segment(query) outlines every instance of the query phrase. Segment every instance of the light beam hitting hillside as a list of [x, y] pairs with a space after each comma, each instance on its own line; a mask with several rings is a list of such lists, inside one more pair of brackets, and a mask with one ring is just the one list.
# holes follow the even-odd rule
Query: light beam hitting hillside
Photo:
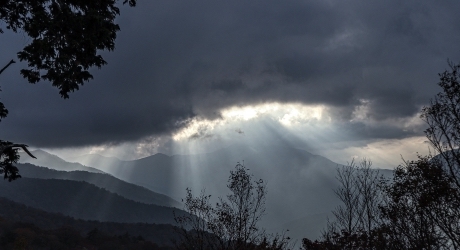
[[418, 131], [423, 125], [417, 115], [413, 117], [375, 121], [369, 114], [369, 101], [362, 100], [348, 119], [341, 119], [334, 116], [337, 112], [334, 108], [321, 105], [305, 105], [298, 103], [270, 103], [226, 108], [221, 111], [220, 118], [212, 120], [197, 117], [189, 121], [187, 126], [173, 135], [172, 149], [174, 154], [194, 154], [207, 152], [235, 144], [243, 144], [255, 147], [259, 145], [286, 145], [307, 150], [313, 153], [322, 155], [334, 161], [344, 164], [355, 158], [360, 158], [364, 157], [372, 159], [377, 167], [386, 168], [392, 168], [401, 163], [401, 154], [407, 159], [415, 158], [416, 152], [426, 153], [428, 148], [423, 137], [419, 135], [402, 138], [371, 138], [366, 138], [365, 134], [381, 127], [389, 127], [396, 131]]
[[[367, 157], [373, 160], [374, 166], [382, 168], [392, 168], [401, 163], [401, 154], [406, 160], [415, 159], [417, 152], [424, 155], [429, 151], [422, 132], [424, 125], [417, 115], [406, 118], [390, 118], [382, 120], [375, 120], [370, 113], [369, 106], [371, 102], [363, 99], [355, 108], [352, 114], [345, 114], [338, 108], [322, 105], [308, 105], [297, 103], [264, 103], [255, 105], [235, 106], [226, 108], [220, 111], [216, 119], [206, 119], [202, 115], [185, 122], [187, 125], [172, 135], [153, 135], [137, 141], [94, 146], [77, 149], [46, 149], [64, 158], [91, 153], [127, 160], [132, 160], [148, 156], [156, 153], [175, 154], [196, 154], [210, 152], [232, 145], [241, 144], [256, 148], [265, 145], [283, 145], [303, 149], [315, 154], [322, 155], [340, 164], [344, 164], [355, 158]], [[379, 129], [391, 132], [383, 137], [372, 137]]]

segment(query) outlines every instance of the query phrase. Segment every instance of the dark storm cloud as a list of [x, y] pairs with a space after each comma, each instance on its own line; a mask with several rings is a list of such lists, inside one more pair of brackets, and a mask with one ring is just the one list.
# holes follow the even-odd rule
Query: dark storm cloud
[[[219, 109], [228, 106], [274, 101], [329, 105], [342, 112], [337, 113], [336, 119], [347, 121], [363, 99], [369, 101], [369, 117], [378, 121], [396, 117], [412, 117], [436, 92], [437, 73], [447, 68], [447, 58], [459, 62], [460, 18], [456, 12], [460, 6], [456, 1], [431, 2], [427, 1], [287, 1], [141, 1], [136, 8], [122, 8], [122, 14], [118, 20], [122, 30], [117, 37], [115, 53], [103, 53], [109, 65], [94, 71], [95, 80], [86, 84], [68, 100], [60, 100], [57, 91], [44, 82], [30, 87], [18, 74], [20, 64], [14, 65], [0, 77], [2, 91], [0, 97], [10, 111], [10, 116], [1, 123], [0, 138], [29, 143], [41, 147], [77, 146], [138, 140], [146, 136], [168, 134], [187, 123], [188, 119], [197, 115], [215, 118], [219, 116]], [[2, 34], [0, 62], [8, 62], [29, 40], [20, 35]], [[404, 135], [382, 127], [368, 127], [366, 138], [397, 137]], [[359, 125], [349, 123], [351, 127], [358, 131]]]

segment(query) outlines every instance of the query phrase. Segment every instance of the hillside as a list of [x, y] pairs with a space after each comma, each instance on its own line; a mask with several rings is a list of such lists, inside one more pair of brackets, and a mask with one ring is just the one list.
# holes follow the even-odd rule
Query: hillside
[[[186, 187], [191, 188], [194, 194], [198, 194], [202, 190], [211, 195], [211, 200], [216, 203], [218, 196], [224, 196], [228, 193], [227, 182], [229, 172], [234, 169], [237, 162], [243, 163], [257, 179], [263, 179], [267, 187], [266, 214], [262, 221], [261, 226], [278, 232], [289, 228], [292, 236], [297, 236], [307, 233], [305, 237], [316, 238], [319, 230], [325, 224], [326, 216], [322, 216], [333, 210], [340, 203], [332, 190], [338, 185], [335, 177], [338, 164], [333, 162], [322, 156], [312, 154], [304, 150], [290, 147], [286, 145], [266, 146], [262, 145], [257, 148], [241, 145], [237, 145], [206, 154], [188, 155], [170, 155], [158, 154], [132, 161], [124, 161], [114, 158], [109, 158], [96, 155], [85, 155], [80, 161], [86, 165], [106, 171], [117, 178], [140, 185], [178, 200], [184, 197]], [[391, 171], [383, 170], [384, 175], [391, 175]]]
[[79, 181], [63, 180], [52, 179], [48, 180], [42, 179], [22, 178], [12, 182], [0, 181], [0, 197], [4, 197], [13, 201], [20, 203], [49, 212], [59, 213], [79, 219], [105, 221], [127, 223], [138, 223], [175, 224], [173, 216], [173, 211], [177, 214], [183, 214], [184, 212], [178, 209], [167, 207], [141, 203], [126, 199], [119, 195], [112, 193], [88, 183]]
[[[121, 161], [110, 157], [110, 165], [103, 163], [104, 158], [96, 155], [84, 157], [85, 164], [103, 170], [122, 180], [144, 186], [150, 189], [167, 195], [176, 199], [184, 198], [187, 186], [197, 195], [203, 189], [212, 196], [213, 201], [217, 201], [217, 196], [224, 196], [228, 193], [227, 182], [229, 172], [234, 169], [237, 162], [243, 163], [257, 179], [263, 179], [267, 186], [267, 204], [266, 214], [261, 225], [266, 228], [279, 228], [283, 225], [289, 225], [289, 222], [314, 214], [320, 214], [330, 211], [339, 204], [332, 189], [338, 184], [335, 178], [337, 164], [324, 157], [312, 154], [304, 150], [283, 146], [262, 146], [258, 148], [238, 145], [209, 153], [193, 155], [170, 155], [158, 154], [132, 161]], [[296, 230], [309, 231], [310, 225], [304, 225], [303, 230], [296, 225]]]
[[83, 181], [117, 194], [125, 198], [142, 203], [181, 208], [184, 206], [179, 202], [167, 196], [151, 191], [146, 188], [123, 181], [108, 174], [87, 172], [85, 171], [59, 171], [43, 167], [35, 166], [31, 164], [17, 164], [18, 167], [22, 176], [25, 177], [43, 179], [58, 179], [79, 181]]
[[28, 163], [33, 164], [37, 166], [47, 167], [53, 169], [63, 171], [84, 171], [96, 173], [105, 173], [98, 169], [90, 167], [85, 166], [79, 163], [72, 163], [65, 161], [57, 156], [49, 153], [42, 150], [35, 150], [30, 152], [37, 158], [35, 159], [29, 156], [24, 152], [19, 152], [20, 158], [19, 163]]
[[[95, 229], [110, 236], [129, 234], [133, 236], [140, 236], [160, 246], [165, 246], [172, 245], [171, 239], [175, 239], [175, 230], [172, 225], [160, 224], [134, 223], [119, 223], [109, 222], [87, 221], [79, 219], [75, 219], [61, 214], [47, 212], [21, 204], [12, 201], [4, 198], [0, 198], [0, 218], [0, 224], [8, 222], [17, 223], [27, 223], [44, 230], [54, 230], [65, 227], [77, 230], [84, 236]], [[25, 228], [24, 224], [21, 228]]]

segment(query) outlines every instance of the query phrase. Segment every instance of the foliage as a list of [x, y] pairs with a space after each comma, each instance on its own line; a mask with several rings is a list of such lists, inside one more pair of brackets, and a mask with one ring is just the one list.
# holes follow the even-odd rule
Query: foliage
[[332, 250], [355, 249], [391, 249], [391, 247], [385, 239], [385, 232], [383, 228], [375, 228], [370, 233], [360, 230], [352, 233], [342, 230], [340, 232], [334, 231], [330, 234], [328, 238], [324, 238], [320, 240], [311, 241], [305, 237], [302, 241], [302, 248], [306, 250]]
[[[22, 31], [31, 38], [31, 43], [18, 53], [19, 60], [28, 62], [28, 68], [21, 70], [21, 74], [31, 83], [35, 83], [41, 80], [47, 80], [60, 90], [60, 95], [65, 98], [69, 97], [68, 93], [78, 89], [80, 85], [92, 78], [88, 69], [94, 66], [99, 68], [107, 62], [98, 54], [98, 50], [114, 50], [116, 34], [120, 28], [115, 22], [115, 17], [121, 13], [114, 0], [99, 0], [95, 1], [73, 0], [37, 0], [33, 1], [23, 0], [5, 0], [0, 2], [0, 20], [6, 23], [6, 28], [15, 32]], [[129, 5], [134, 7], [136, 0], [129, 0]], [[124, 0], [123, 4], [128, 3], [128, 0]], [[0, 29], [1, 34], [4, 31]]]
[[[369, 201], [376, 210], [371, 213], [373, 220], [371, 228], [366, 228], [366, 223], [359, 222], [368, 217], [361, 218], [363, 212], [347, 213], [356, 226], [350, 230], [342, 217], [342, 213], [335, 212], [336, 221], [329, 224], [320, 240], [312, 241], [308, 239], [303, 239], [303, 249], [458, 249], [460, 237], [460, 206], [459, 191], [449, 175], [444, 164], [435, 158], [427, 156], [414, 161], [409, 161], [395, 169], [393, 179], [388, 182], [381, 179], [375, 187], [380, 198]], [[357, 200], [363, 200], [365, 194], [357, 192], [354, 203], [348, 203], [349, 198], [343, 200], [345, 205], [352, 204], [353, 207], [338, 211], [360, 211], [361, 203]], [[358, 174], [354, 173], [349, 190], [359, 190]], [[363, 171], [362, 169], [352, 169], [347, 167], [339, 171], [339, 179], [346, 174]], [[368, 183], [373, 180], [372, 175], [361, 175], [368, 179]]]
[[[440, 80], [439, 84], [443, 90], [431, 102], [429, 106], [422, 109], [421, 118], [428, 124], [428, 128], [425, 132], [437, 155], [420, 156], [417, 161], [409, 161], [396, 168], [391, 181], [382, 181], [375, 187], [380, 188], [380, 198], [368, 201], [373, 208], [372, 216], [366, 218], [375, 218], [371, 227], [354, 226], [360, 224], [359, 200], [365, 201], [366, 193], [360, 193], [362, 183], [354, 172], [359, 170], [349, 167], [338, 172], [338, 178], [342, 186], [336, 193], [345, 205], [334, 213], [339, 222], [329, 225], [322, 239], [314, 241], [303, 239], [303, 249], [460, 249], [460, 103], [459, 65], [450, 64], [451, 70], [440, 74]], [[362, 175], [367, 183], [374, 183], [375, 178], [371, 175]]]
[[404, 166], [400, 166], [395, 170], [392, 184], [386, 187], [386, 192], [388, 196], [388, 201], [381, 209], [385, 224], [389, 231], [388, 237], [394, 247], [401, 249], [458, 249], [460, 237], [459, 232], [460, 212], [459, 195], [458, 190], [448, 175], [444, 165], [438, 160], [428, 157], [421, 157], [416, 161], [406, 162]]
[[266, 234], [264, 230], [259, 228], [257, 224], [265, 213], [265, 207], [266, 187], [262, 180], [252, 181], [253, 176], [249, 174], [244, 166], [238, 163], [235, 170], [230, 172], [227, 186], [230, 191], [225, 200], [221, 196], [215, 206], [211, 205], [210, 199], [211, 195], [206, 195], [204, 191], [197, 197], [193, 197], [191, 190], [187, 188], [187, 195], [184, 201], [185, 205], [185, 210], [191, 215], [181, 216], [175, 216], [176, 220], [180, 227], [181, 240], [177, 245], [178, 249], [287, 249], [289, 238], [282, 235], [277, 235], [273, 236]]
[[[17, 148], [12, 148], [13, 143], [12, 142], [0, 140], [0, 146], [1, 152], [0, 157], [0, 174], [4, 174], [4, 179], [8, 179], [8, 181], [11, 181], [21, 177], [18, 172], [19, 172], [18, 168], [12, 164], [16, 164], [19, 159], [18, 150]], [[2, 149], [5, 148], [5, 150]]]
[[425, 131], [426, 136], [447, 168], [449, 174], [457, 187], [460, 188], [460, 151], [458, 150], [460, 146], [460, 85], [459, 81], [460, 73], [460, 65], [456, 65], [449, 63], [451, 70], [439, 74], [441, 80], [438, 84], [443, 90], [443, 92], [438, 93], [435, 98], [431, 101], [430, 105], [422, 109], [421, 118], [427, 123], [428, 127]]
[[[120, 29], [119, 25], [115, 23], [115, 19], [120, 13], [120, 9], [116, 6], [117, 0], [98, 0], [94, 1], [76, 0], [0, 0], [0, 22], [6, 24], [6, 29], [16, 32], [22, 32], [31, 38], [31, 42], [23, 48], [23, 50], [17, 53], [19, 60], [27, 62], [28, 67], [21, 70], [21, 75], [31, 83], [36, 83], [42, 80], [50, 81], [53, 86], [58, 88], [62, 98], [69, 98], [69, 93], [79, 89], [84, 82], [94, 78], [88, 70], [94, 66], [100, 68], [107, 63], [99, 53], [103, 50], [114, 50], [116, 34]], [[4, 159], [1, 163], [0, 170], [9, 181], [19, 178], [18, 169], [12, 165], [19, 157], [16, 150], [10, 150], [6, 152], [0, 151], [0, 157]], [[0, 102], [0, 121], [8, 115], [8, 111], [2, 102]], [[123, 0], [123, 4], [136, 5], [136, 0]], [[12, 60], [0, 70], [0, 74], [16, 61]], [[10, 142], [0, 141], [0, 149], [6, 147]], [[0, 28], [0, 34], [5, 32]]]

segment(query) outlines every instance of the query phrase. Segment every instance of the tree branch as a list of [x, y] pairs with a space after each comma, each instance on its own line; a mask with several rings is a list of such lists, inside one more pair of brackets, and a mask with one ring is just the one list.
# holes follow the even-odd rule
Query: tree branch
[[12, 64], [16, 62], [12, 59], [9, 63], [0, 70], [0, 74], [2, 74], [4, 70], [10, 66]]

